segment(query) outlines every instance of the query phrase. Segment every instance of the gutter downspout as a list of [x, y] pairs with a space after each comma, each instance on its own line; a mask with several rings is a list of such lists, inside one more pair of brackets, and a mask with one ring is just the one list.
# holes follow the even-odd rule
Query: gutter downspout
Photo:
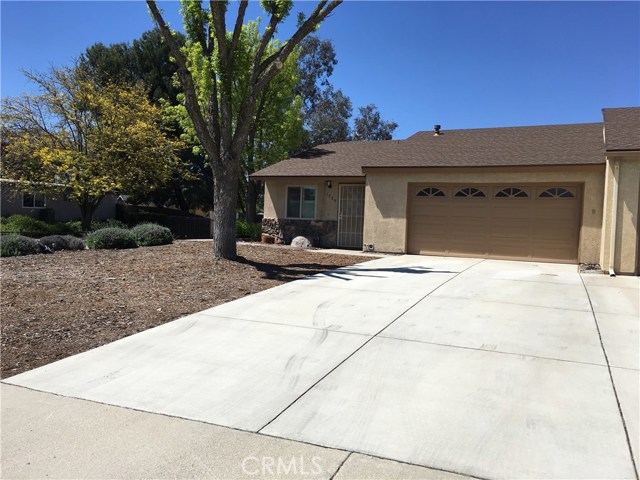
[[616, 276], [614, 269], [615, 255], [617, 220], [618, 200], [619, 178], [619, 172], [620, 160], [615, 158], [614, 163], [613, 189], [611, 226], [610, 239], [609, 264], [608, 271], [610, 276]]

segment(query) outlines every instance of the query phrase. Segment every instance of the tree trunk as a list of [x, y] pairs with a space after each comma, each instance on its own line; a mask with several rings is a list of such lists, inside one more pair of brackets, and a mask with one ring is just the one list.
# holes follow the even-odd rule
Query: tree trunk
[[239, 155], [228, 154], [217, 162], [217, 168], [213, 167], [214, 182], [213, 235], [213, 255], [217, 258], [233, 259], [237, 258], [236, 241], [236, 212], [238, 189], [238, 174], [240, 163]]
[[97, 200], [93, 200], [86, 198], [78, 203], [81, 211], [81, 223], [83, 232], [87, 232], [90, 230], [93, 216], [101, 200], [101, 198]]
[[173, 182], [173, 188], [176, 201], [181, 211], [185, 212], [189, 212], [189, 206], [183, 192], [182, 187], [178, 182]]
[[256, 223], [257, 203], [257, 184], [255, 181], [249, 180], [247, 184], [246, 201], [246, 213], [245, 217], [247, 222], [252, 223]]

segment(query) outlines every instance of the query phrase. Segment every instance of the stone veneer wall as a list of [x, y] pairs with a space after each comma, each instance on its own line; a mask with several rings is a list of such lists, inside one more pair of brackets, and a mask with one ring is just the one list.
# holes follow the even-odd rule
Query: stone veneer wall
[[337, 221], [333, 220], [313, 220], [264, 218], [262, 222], [262, 232], [281, 239], [283, 243], [290, 244], [292, 239], [298, 236], [303, 236], [309, 239], [314, 247], [328, 248], [332, 248], [336, 246], [337, 238]]

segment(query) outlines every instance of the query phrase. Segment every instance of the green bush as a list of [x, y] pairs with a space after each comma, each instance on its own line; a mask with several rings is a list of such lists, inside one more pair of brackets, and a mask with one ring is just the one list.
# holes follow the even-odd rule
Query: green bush
[[116, 249], [137, 248], [138, 245], [132, 232], [126, 229], [110, 227], [91, 232], [87, 237], [87, 246], [91, 249]]
[[65, 250], [84, 250], [86, 246], [84, 241], [82, 239], [69, 235], [51, 235], [40, 238], [39, 243], [44, 246], [45, 246], [54, 251]]
[[80, 220], [75, 220], [71, 221], [68, 221], [63, 224], [66, 231], [65, 233], [71, 235], [78, 237], [81, 237], [83, 234], [82, 228], [82, 224]]
[[153, 246], [171, 244], [173, 240], [172, 232], [168, 228], [152, 223], [144, 223], [135, 226], [131, 230], [131, 232], [135, 238], [139, 246]]
[[262, 229], [261, 223], [250, 223], [240, 219], [236, 221], [236, 234], [237, 238], [255, 241], [259, 241], [261, 237]]
[[14, 234], [0, 235], [0, 256], [2, 257], [35, 254], [41, 253], [41, 248], [37, 240], [25, 236]]
[[115, 228], [128, 229], [128, 226], [124, 223], [118, 220], [114, 219], [106, 219], [102, 220], [93, 220], [91, 224], [90, 231], [94, 231], [106, 228]]
[[63, 224], [52, 224], [24, 215], [11, 215], [0, 223], [0, 233], [13, 233], [25, 236], [37, 238], [49, 235], [62, 234], [67, 233]]

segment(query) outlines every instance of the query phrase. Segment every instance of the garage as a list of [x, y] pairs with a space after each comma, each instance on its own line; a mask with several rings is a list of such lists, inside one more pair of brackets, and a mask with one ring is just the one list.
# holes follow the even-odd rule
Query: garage
[[471, 256], [486, 258], [521, 259], [555, 262], [577, 263], [582, 207], [581, 184], [525, 184], [409, 184], [407, 252], [416, 254]]

